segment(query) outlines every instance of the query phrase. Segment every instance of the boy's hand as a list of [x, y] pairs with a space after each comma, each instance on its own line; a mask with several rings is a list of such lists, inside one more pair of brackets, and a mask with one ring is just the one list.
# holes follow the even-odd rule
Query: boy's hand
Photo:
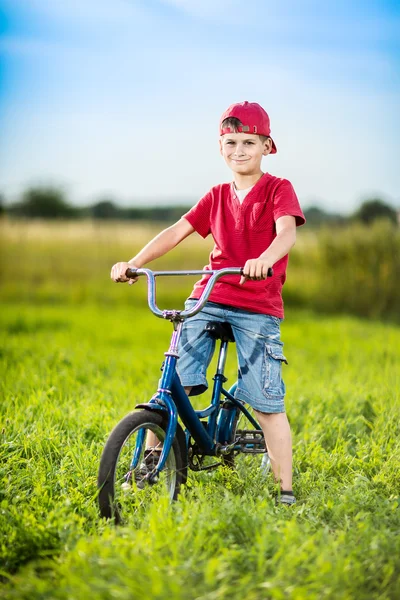
[[126, 262], [119, 262], [112, 266], [111, 273], [111, 279], [115, 282], [129, 282], [130, 285], [135, 283], [138, 281], [138, 277], [132, 278], [133, 279], [128, 279], [125, 274], [128, 268], [137, 268], [133, 264]]
[[267, 278], [269, 269], [273, 267], [269, 260], [258, 258], [256, 259], [251, 259], [246, 262], [243, 269], [243, 274], [240, 280], [240, 285], [243, 285], [248, 279], [253, 280], [263, 280]]

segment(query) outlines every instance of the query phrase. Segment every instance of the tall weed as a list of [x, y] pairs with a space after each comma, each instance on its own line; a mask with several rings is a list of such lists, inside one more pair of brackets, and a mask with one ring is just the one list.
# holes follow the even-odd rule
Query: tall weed
[[305, 229], [298, 232], [298, 242], [290, 254], [288, 278], [283, 295], [287, 306], [300, 306], [326, 313], [347, 313], [369, 318], [376, 318], [400, 321], [400, 229], [385, 221], [380, 221], [371, 226], [356, 224], [341, 228], [335, 227], [309, 232]]
[[346, 229], [335, 231], [324, 230], [319, 236], [318, 286], [313, 307], [331, 312], [348, 312], [366, 317], [400, 318], [400, 231], [387, 222], [379, 222], [369, 227], [354, 225]]

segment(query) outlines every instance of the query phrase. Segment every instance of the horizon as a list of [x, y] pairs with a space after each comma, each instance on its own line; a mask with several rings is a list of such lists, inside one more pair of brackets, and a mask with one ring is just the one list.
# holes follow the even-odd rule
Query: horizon
[[13, 203], [26, 187], [49, 185], [64, 189], [71, 203], [84, 206], [108, 197], [122, 206], [140, 206], [198, 201], [212, 186], [232, 178], [218, 151], [218, 119], [229, 104], [247, 99], [261, 103], [271, 116], [272, 135], [279, 152], [263, 161], [263, 170], [291, 180], [304, 209], [315, 205], [328, 212], [351, 213], [364, 201], [376, 197], [397, 208], [400, 204], [399, 134], [400, 130], [400, 6], [393, 2], [374, 0], [366, 6], [359, 0], [350, 5], [340, 0], [333, 6], [322, 6], [315, 0], [309, 0], [300, 7], [294, 0], [266, 3], [259, 0], [249, 0], [244, 13], [238, 0], [205, 1], [199, 4], [193, 0], [117, 0], [112, 4], [103, 0], [70, 1], [67, 5], [44, 0], [3, 0], [1, 20], [0, 121], [0, 194]]
[[[92, 209], [100, 204], [111, 203], [116, 210], [144, 210], [148, 209], [171, 210], [175, 210], [181, 208], [186, 211], [192, 207], [197, 200], [186, 198], [177, 199], [165, 197], [161, 199], [155, 197], [151, 199], [151, 202], [145, 199], [139, 199], [134, 203], [121, 204], [117, 198], [105, 197], [100, 197], [93, 202], [82, 204], [78, 204], [71, 202], [67, 195], [58, 186], [50, 187], [30, 187], [25, 190], [25, 192], [32, 190], [55, 191], [60, 193], [67, 206], [71, 208], [84, 211]], [[400, 219], [400, 202], [397, 206], [386, 202], [383, 198], [374, 196], [366, 198], [356, 205], [353, 210], [346, 213], [342, 211], [322, 207], [315, 204], [306, 204], [302, 206], [304, 213], [308, 213], [310, 210], [317, 211], [329, 218], [351, 219], [363, 204], [377, 201], [394, 209]], [[12, 203], [5, 198], [4, 206], [7, 211], [24, 199], [22, 197], [18, 200]], [[100, 217], [106, 219], [113, 219], [116, 217]], [[0, 204], [2, 198], [0, 193]], [[79, 213], [76, 217], [80, 218]], [[125, 219], [125, 217], [120, 218]]]

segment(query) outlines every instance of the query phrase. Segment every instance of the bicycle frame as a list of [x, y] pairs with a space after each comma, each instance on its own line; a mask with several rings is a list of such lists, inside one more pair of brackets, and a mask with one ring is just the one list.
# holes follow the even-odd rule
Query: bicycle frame
[[[221, 341], [217, 367], [210, 405], [202, 410], [195, 410], [181, 383], [176, 369], [178, 358], [178, 345], [184, 320], [199, 312], [205, 304], [217, 279], [225, 275], [242, 275], [242, 269], [235, 268], [216, 271], [174, 271], [154, 272], [147, 269], [128, 269], [127, 276], [146, 275], [148, 280], [148, 299], [149, 307], [156, 316], [170, 320], [174, 326], [169, 349], [165, 354], [165, 360], [159, 387], [149, 403], [136, 405], [136, 407], [166, 412], [169, 416], [166, 434], [158, 464], [152, 476], [155, 480], [164, 466], [172, 445], [176, 432], [179, 415], [188, 432], [204, 455], [217, 456], [232, 451], [232, 444], [227, 443], [237, 411], [240, 410], [258, 431], [260, 426], [243, 404], [234, 397], [237, 382], [228, 391], [223, 388], [223, 384], [226, 380], [224, 373], [228, 342]], [[155, 277], [161, 275], [199, 275], [210, 274], [210, 278], [201, 297], [193, 308], [185, 311], [169, 310], [160, 311], [155, 302]], [[144, 431], [139, 436], [130, 468], [136, 469], [144, 442]], [[221, 395], [229, 401], [233, 408], [220, 409]], [[200, 419], [208, 418], [206, 429]]]

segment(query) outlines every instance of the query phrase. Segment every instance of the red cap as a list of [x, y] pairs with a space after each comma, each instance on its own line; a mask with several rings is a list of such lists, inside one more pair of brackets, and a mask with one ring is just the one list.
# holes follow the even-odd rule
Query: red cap
[[[247, 101], [231, 105], [223, 114], [220, 120], [220, 135], [228, 134], [233, 132], [230, 127], [225, 127], [223, 130], [221, 126], [224, 120], [231, 117], [239, 119], [243, 126], [238, 127], [238, 132], [255, 134], [270, 137], [270, 121], [269, 117], [265, 110], [257, 103], [251, 103]], [[271, 137], [272, 141], [272, 147], [271, 154], [276, 153], [277, 149], [275, 144]]]

